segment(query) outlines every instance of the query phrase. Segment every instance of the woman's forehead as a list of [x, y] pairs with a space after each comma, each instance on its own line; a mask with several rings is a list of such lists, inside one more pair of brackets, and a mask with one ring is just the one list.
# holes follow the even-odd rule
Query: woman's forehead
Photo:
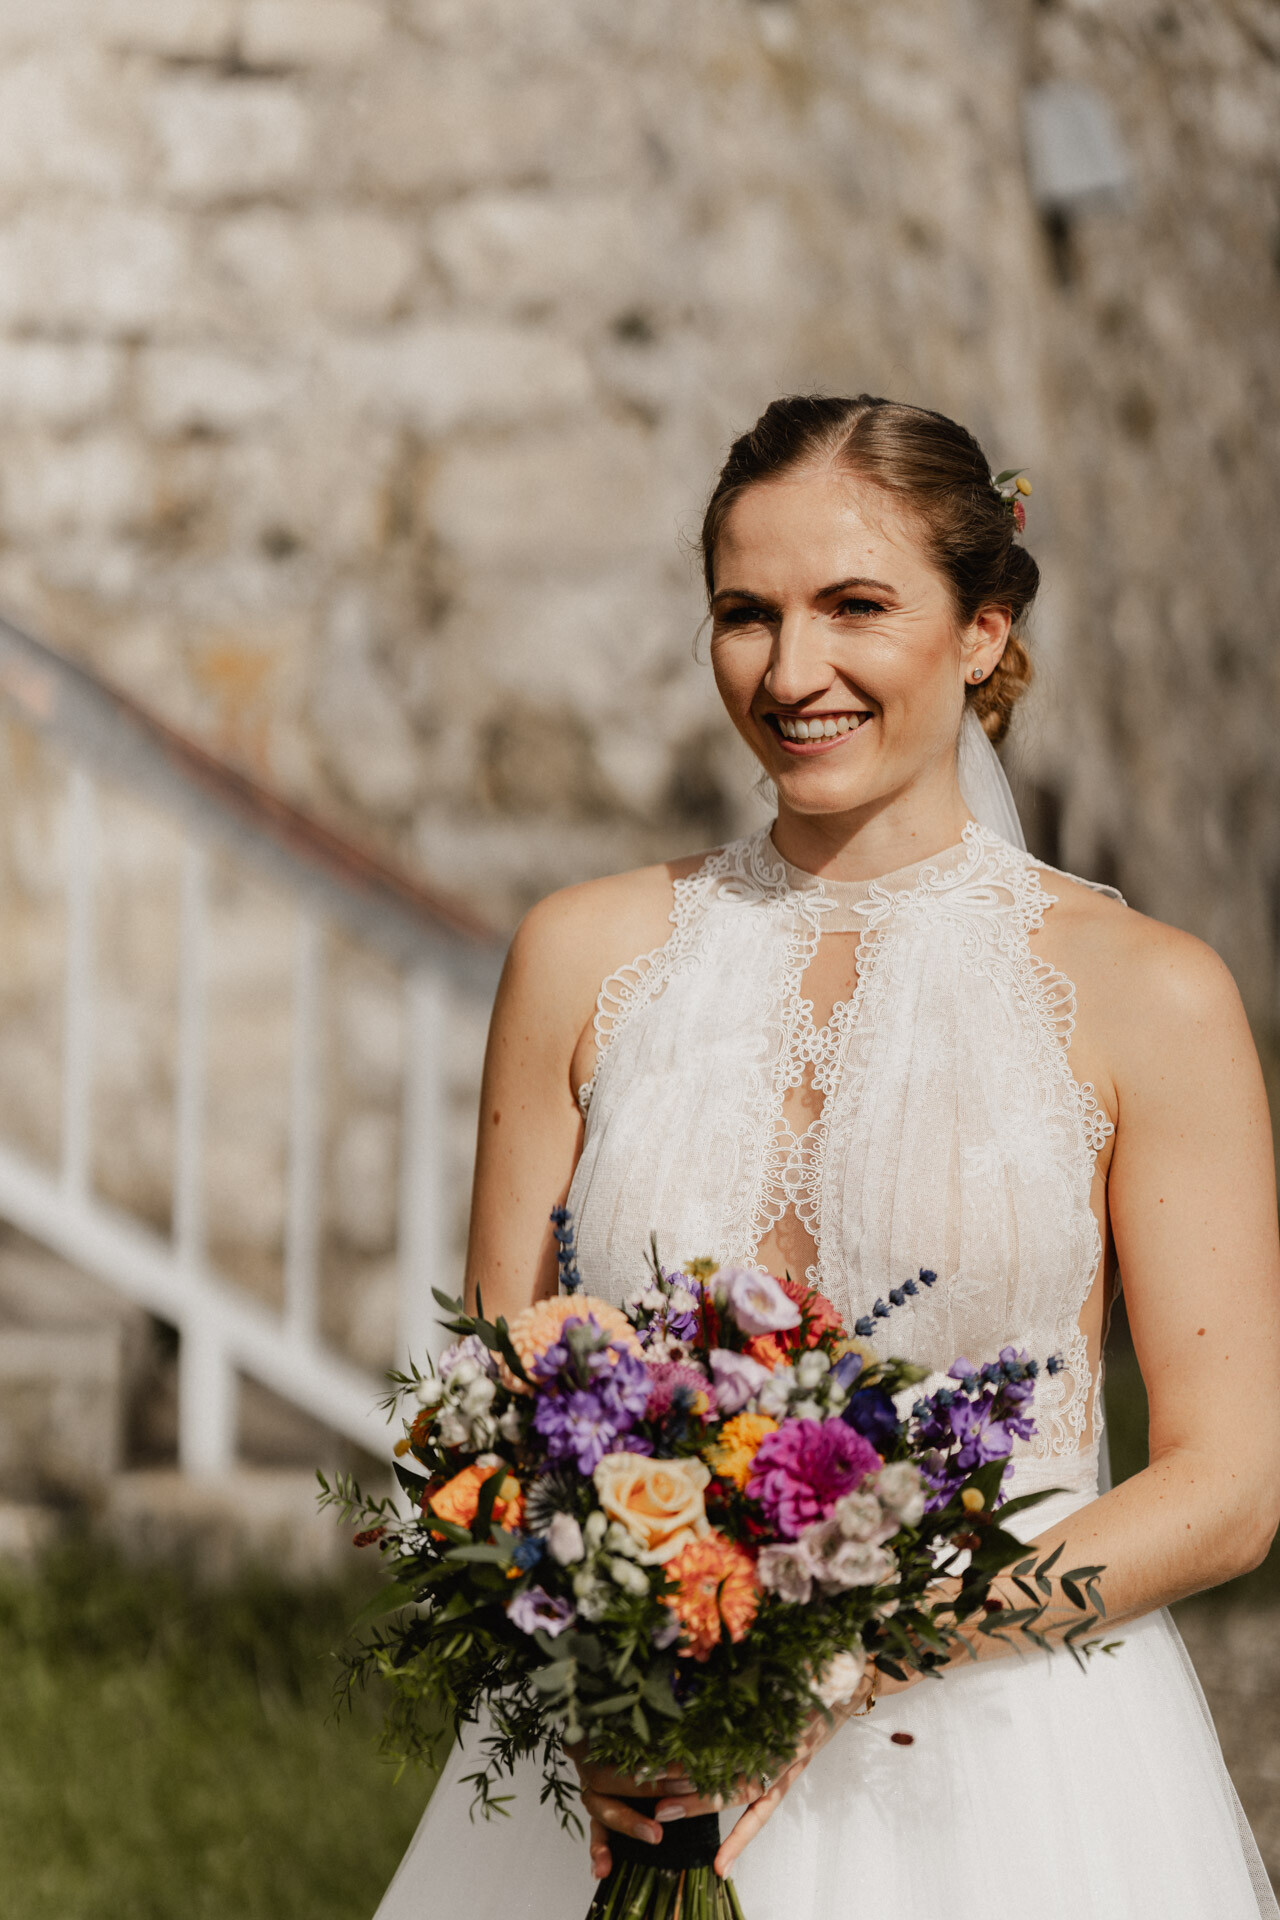
[[732, 503], [716, 546], [715, 567], [717, 590], [736, 587], [760, 589], [766, 584], [816, 587], [855, 575], [886, 577], [886, 568], [904, 580], [932, 571], [917, 522], [882, 488], [852, 475], [825, 468], [772, 478], [750, 486]]

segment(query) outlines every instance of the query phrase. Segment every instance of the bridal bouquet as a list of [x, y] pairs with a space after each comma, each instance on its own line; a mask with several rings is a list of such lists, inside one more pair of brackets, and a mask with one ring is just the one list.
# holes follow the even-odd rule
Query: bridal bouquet
[[[380, 1547], [392, 1578], [375, 1606], [391, 1623], [372, 1630], [347, 1661], [346, 1685], [377, 1672], [392, 1684], [385, 1745], [399, 1755], [440, 1759], [458, 1723], [487, 1721], [471, 1783], [483, 1811], [504, 1810], [498, 1787], [520, 1759], [540, 1759], [544, 1789], [565, 1824], [577, 1824], [566, 1745], [642, 1781], [676, 1766], [709, 1796], [787, 1765], [815, 1712], [829, 1715], [852, 1700], [869, 1665], [897, 1678], [944, 1664], [966, 1630], [1041, 1641], [1057, 1552], [1039, 1564], [999, 1521], [1047, 1494], [1000, 1501], [1013, 1440], [1031, 1436], [1037, 1361], [1010, 1348], [980, 1368], [958, 1359], [943, 1388], [912, 1400], [924, 1370], [878, 1354], [870, 1340], [882, 1318], [936, 1280], [930, 1271], [904, 1282], [848, 1333], [827, 1299], [801, 1282], [699, 1260], [669, 1272], [658, 1261], [623, 1309], [580, 1292], [568, 1216], [557, 1213], [563, 1292], [494, 1324], [438, 1294], [454, 1339], [433, 1373], [396, 1376], [392, 1403], [409, 1409], [396, 1470], [411, 1513], [341, 1480], [323, 1497], [363, 1523], [356, 1543]], [[714, 1875], [718, 1820], [682, 1820], [657, 1847], [610, 1835], [614, 1869], [595, 1894], [591, 1920], [704, 1920], [741, 1913], [731, 1884]], [[1057, 1577], [1081, 1617], [1065, 1637], [1075, 1653], [1103, 1612], [1093, 1566]], [[991, 1594], [993, 1577], [1008, 1568], [1026, 1605], [1013, 1608]]]

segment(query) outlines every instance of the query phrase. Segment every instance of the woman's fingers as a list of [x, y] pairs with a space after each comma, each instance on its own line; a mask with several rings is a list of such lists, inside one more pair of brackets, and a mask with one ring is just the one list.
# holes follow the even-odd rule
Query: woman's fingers
[[751, 1802], [719, 1849], [715, 1859], [715, 1871], [723, 1878], [729, 1874], [736, 1859], [755, 1836], [767, 1823], [804, 1767], [804, 1761], [797, 1761], [787, 1768], [770, 1787]]
[[589, 1847], [593, 1876], [598, 1879], [605, 1879], [611, 1870], [612, 1859], [608, 1843], [607, 1829], [594, 1817], [590, 1822]]
[[620, 1801], [587, 1789], [582, 1792], [583, 1805], [594, 1822], [607, 1829], [626, 1834], [638, 1840], [655, 1845], [661, 1842], [663, 1829], [657, 1820], [646, 1817]]

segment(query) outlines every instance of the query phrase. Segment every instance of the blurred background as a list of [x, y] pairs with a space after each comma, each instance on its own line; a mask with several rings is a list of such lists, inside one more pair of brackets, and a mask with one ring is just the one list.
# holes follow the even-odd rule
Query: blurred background
[[[689, 542], [725, 446], [782, 389], [883, 392], [945, 409], [1036, 482], [1027, 537], [1046, 574], [1033, 632], [1038, 680], [1006, 756], [1035, 850], [1212, 942], [1236, 973], [1273, 1083], [1280, 979], [1280, 697], [1274, 644], [1280, 202], [1280, 16], [1268, 0], [922, 0], [908, 8], [847, 0], [183, 0], [0, 0], [0, 1286], [0, 1719], [0, 1854], [14, 1920], [368, 1915], [423, 1804], [425, 1780], [394, 1781], [370, 1749], [375, 1710], [326, 1724], [327, 1659], [369, 1578], [313, 1503], [315, 1463], [381, 1472], [380, 1375], [428, 1332], [431, 1286], [458, 1282], [479, 1058], [496, 966], [519, 913], [553, 886], [713, 843], [763, 818], [752, 775], [692, 647], [703, 609]], [[1269, 1571], [1181, 1615], [1271, 1869], [1280, 1876], [1280, 1658]], [[1122, 1323], [1113, 1337], [1108, 1397], [1118, 1472], [1143, 1462], [1145, 1407]]]

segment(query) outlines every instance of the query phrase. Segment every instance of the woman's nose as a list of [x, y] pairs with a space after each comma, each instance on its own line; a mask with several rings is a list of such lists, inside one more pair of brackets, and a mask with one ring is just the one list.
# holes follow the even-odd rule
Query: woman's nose
[[832, 671], [821, 643], [821, 623], [813, 620], [805, 608], [784, 614], [779, 624], [765, 683], [769, 695], [781, 705], [798, 706], [826, 690], [831, 681]]

